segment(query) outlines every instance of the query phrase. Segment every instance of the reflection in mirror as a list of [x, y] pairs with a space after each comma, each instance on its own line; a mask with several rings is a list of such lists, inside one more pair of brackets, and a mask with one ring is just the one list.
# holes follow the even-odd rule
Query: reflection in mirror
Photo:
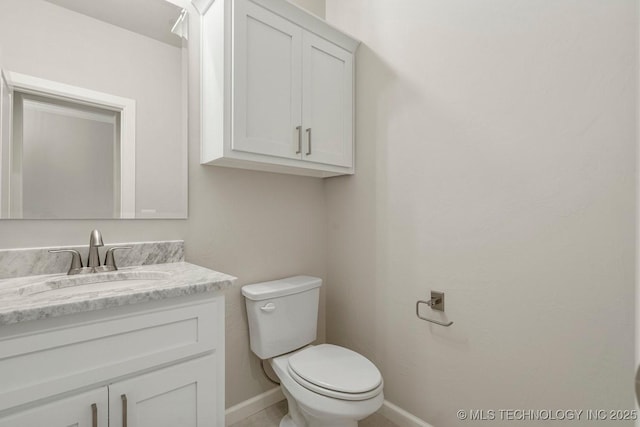
[[186, 55], [187, 15], [179, 5], [181, 0], [105, 0], [98, 2], [79, 0], [1, 0], [0, 5], [0, 67], [3, 71], [0, 83], [0, 218], [186, 218], [187, 182], [186, 111]]
[[1, 191], [8, 194], [4, 217], [29, 219], [52, 218], [134, 218], [135, 211], [135, 101], [16, 73], [4, 71], [1, 76], [12, 97], [11, 141], [2, 153], [9, 158], [10, 175], [2, 183]]
[[[14, 130], [22, 127], [21, 138], [17, 137], [18, 133], [14, 131], [13, 150], [22, 154], [13, 158], [21, 164], [14, 164], [13, 170], [22, 170], [22, 185], [11, 185], [19, 194], [10, 194], [10, 201], [22, 199], [21, 203], [10, 203], [16, 210], [11, 217], [36, 218], [110, 217], [120, 214], [119, 161], [116, 157], [119, 151], [119, 141], [117, 130], [119, 117], [116, 113], [71, 103], [56, 103], [50, 99], [14, 93]], [[84, 195], [80, 204], [77, 198], [69, 197], [68, 188]]]

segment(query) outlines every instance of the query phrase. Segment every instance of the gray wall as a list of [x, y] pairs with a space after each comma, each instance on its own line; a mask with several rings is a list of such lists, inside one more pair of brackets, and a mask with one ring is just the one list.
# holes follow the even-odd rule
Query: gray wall
[[[560, 0], [549, 2], [511, 0], [457, 1], [411, 0], [327, 0], [327, 20], [364, 41], [357, 58], [357, 152], [355, 177], [326, 180], [328, 215], [327, 341], [355, 348], [373, 359], [384, 373], [386, 399], [439, 427], [481, 425], [479, 421], [458, 421], [457, 409], [501, 409], [634, 408], [634, 269], [638, 13], [636, 1]], [[416, 319], [415, 301], [427, 298], [431, 289], [446, 292], [446, 316], [456, 323], [448, 329]], [[540, 422], [504, 421], [504, 425], [536, 425]]]

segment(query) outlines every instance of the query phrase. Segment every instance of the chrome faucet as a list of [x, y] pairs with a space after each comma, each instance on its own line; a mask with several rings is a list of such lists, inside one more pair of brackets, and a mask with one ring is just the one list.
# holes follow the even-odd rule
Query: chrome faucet
[[83, 266], [80, 254], [76, 249], [69, 249], [49, 250], [50, 253], [72, 253], [72, 262], [67, 274], [71, 275], [112, 271], [118, 270], [114, 256], [114, 252], [118, 250], [131, 249], [131, 246], [114, 246], [109, 248], [106, 252], [104, 265], [101, 265], [100, 261], [98, 248], [104, 246], [103, 240], [99, 230], [95, 229], [91, 232], [89, 244], [89, 251], [86, 268]]
[[104, 246], [103, 240], [100, 231], [95, 228], [91, 233], [90, 237], [89, 246], [89, 251], [87, 263], [87, 267], [91, 268], [95, 268], [101, 266], [99, 255], [98, 247]]

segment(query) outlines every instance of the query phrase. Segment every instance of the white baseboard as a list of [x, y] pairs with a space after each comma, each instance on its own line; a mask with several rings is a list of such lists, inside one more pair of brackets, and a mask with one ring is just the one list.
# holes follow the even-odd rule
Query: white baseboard
[[378, 412], [392, 422], [401, 427], [434, 427], [426, 422], [410, 413], [395, 405], [387, 400], [385, 400], [382, 407]]
[[[225, 414], [225, 425], [229, 426], [269, 407], [285, 399], [279, 387], [275, 388], [226, 409]], [[382, 407], [378, 412], [385, 417], [400, 427], [434, 427], [424, 421], [394, 404], [385, 400]]]
[[225, 410], [225, 425], [228, 426], [249, 417], [254, 414], [263, 410], [272, 405], [285, 399], [279, 387], [270, 390], [240, 403]]

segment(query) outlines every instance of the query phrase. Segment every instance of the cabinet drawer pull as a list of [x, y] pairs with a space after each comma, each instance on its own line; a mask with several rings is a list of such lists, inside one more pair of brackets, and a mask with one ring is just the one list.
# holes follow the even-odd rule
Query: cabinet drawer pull
[[306, 131], [308, 134], [308, 150], [306, 153], [306, 155], [311, 155], [312, 151], [312, 141], [311, 128], [307, 128]]
[[302, 126], [297, 126], [296, 128], [298, 135], [297, 148], [297, 152], [296, 150], [295, 154], [299, 154], [301, 153], [302, 135]]
[[126, 394], [122, 394], [121, 396], [122, 404], [122, 427], [127, 427], [127, 399]]
[[92, 415], [92, 427], [98, 427], [98, 422], [97, 405], [98, 404], [94, 403], [91, 405]]

